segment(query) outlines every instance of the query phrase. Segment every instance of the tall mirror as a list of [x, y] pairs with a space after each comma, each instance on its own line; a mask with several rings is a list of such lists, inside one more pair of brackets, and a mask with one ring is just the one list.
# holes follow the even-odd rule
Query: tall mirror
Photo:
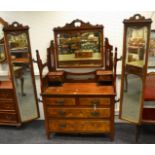
[[27, 26], [23, 26], [16, 22], [12, 23], [14, 24], [8, 26], [4, 28], [6, 42], [7, 48], [7, 52], [9, 59], [10, 70], [11, 72], [13, 84], [16, 92], [16, 96], [19, 109], [20, 113], [21, 121], [24, 122], [35, 119], [39, 117], [38, 107], [36, 91], [34, 76], [32, 61], [31, 51], [29, 39], [29, 35], [28, 31], [29, 27]]
[[7, 22], [5, 21], [0, 17], [0, 63], [3, 63], [6, 59], [6, 51], [4, 41], [4, 36], [3, 27], [7, 25]]
[[124, 38], [123, 53], [122, 72], [121, 87], [120, 114], [120, 118], [128, 121], [134, 123], [139, 123], [141, 118], [142, 109], [143, 101], [143, 90], [145, 79], [147, 68], [148, 49], [150, 30], [151, 23], [151, 19], [146, 19], [142, 16], [139, 14], [137, 14], [127, 20], [124, 20]]

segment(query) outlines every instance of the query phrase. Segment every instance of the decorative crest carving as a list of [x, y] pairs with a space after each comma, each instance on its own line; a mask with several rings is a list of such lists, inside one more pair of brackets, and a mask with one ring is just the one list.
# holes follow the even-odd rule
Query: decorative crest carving
[[63, 30], [71, 30], [76, 29], [74, 30], [81, 29], [86, 29], [99, 28], [103, 28], [103, 25], [100, 25], [96, 24], [98, 25], [93, 25], [88, 22], [86, 23], [81, 20], [77, 19], [75, 21], [74, 19], [71, 23], [67, 23], [66, 25], [62, 27], [58, 27], [54, 28], [54, 31]]
[[151, 18], [146, 19], [145, 17], [140, 14], [136, 14], [134, 15], [128, 19], [126, 19], [122, 22], [125, 23], [151, 23], [152, 22]]
[[4, 31], [7, 31], [18, 30], [16, 31], [20, 30], [18, 31], [23, 30], [27, 30], [30, 28], [28, 26], [24, 26], [16, 21], [13, 22], [13, 23], [4, 27]]

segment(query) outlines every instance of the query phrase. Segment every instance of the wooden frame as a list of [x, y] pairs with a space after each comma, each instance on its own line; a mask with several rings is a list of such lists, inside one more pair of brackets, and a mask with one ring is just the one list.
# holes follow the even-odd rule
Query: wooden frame
[[[91, 25], [90, 23], [86, 23], [81, 20], [77, 19], [75, 20], [73, 20], [70, 24], [66, 24], [64, 27], [60, 27], [54, 28], [55, 49], [56, 64], [57, 68], [90, 68], [95, 67], [93, 68], [99, 67], [103, 67], [105, 62], [104, 63], [103, 54], [103, 26], [101, 25]], [[99, 50], [96, 54], [100, 53], [99, 54], [100, 56], [99, 60], [98, 58], [92, 59], [93, 58], [95, 53], [94, 52], [91, 48], [87, 48], [90, 50], [82, 50], [83, 43], [80, 42], [83, 40], [79, 40], [80, 37], [87, 33], [91, 33], [91, 38], [94, 34], [98, 33], [99, 35], [99, 37], [97, 41], [99, 45], [98, 50]], [[65, 52], [73, 52], [73, 54], [65, 54], [65, 55], [68, 60], [61, 60], [61, 64], [60, 65], [59, 56], [60, 58], [59, 52], [60, 50], [58, 49], [60, 49]], [[71, 40], [76, 40], [70, 46], [70, 42], [65, 44], [61, 44], [63, 38], [64, 42], [66, 39]], [[58, 41], [57, 36], [59, 35], [64, 36], [59, 42], [58, 44]], [[76, 46], [76, 50], [71, 48], [72, 46]], [[94, 47], [94, 49], [96, 45], [91, 43], [93, 42], [91, 40], [90, 45], [95, 45]], [[87, 37], [83, 37], [87, 40], [87, 43], [89, 43], [88, 39]], [[68, 59], [69, 56], [67, 55], [73, 55], [72, 58], [70, 58]], [[98, 38], [94, 36], [95, 41]], [[66, 36], [70, 36], [70, 37], [65, 39]], [[72, 37], [76, 34], [78, 36], [74, 37]], [[65, 47], [64, 46], [64, 45], [68, 47], [68, 49]], [[77, 26], [75, 25], [78, 24]], [[64, 54], [63, 57], [64, 59]], [[90, 51], [91, 49], [91, 53]], [[75, 53], [75, 57], [74, 55]]]
[[[128, 19], [126, 19], [123, 21], [124, 25], [124, 29], [123, 44], [123, 54], [122, 71], [121, 85], [120, 102], [120, 109], [119, 118], [122, 119], [122, 110], [123, 98], [124, 84], [125, 86], [124, 80], [128, 80], [127, 79], [125, 76], [125, 74], [130, 74], [137, 75], [142, 79], [142, 93], [140, 107], [140, 113], [139, 120], [137, 124], [141, 124], [142, 111], [143, 105], [144, 85], [147, 71], [148, 53], [149, 43], [150, 33], [150, 29], [152, 20], [151, 19], [147, 19], [139, 14], [135, 14], [134, 16]], [[125, 69], [126, 53], [126, 45], [127, 39], [126, 41], [127, 29], [128, 27], [132, 27], [133, 26], [141, 27], [146, 26], [148, 31], [147, 36], [146, 48], [145, 50], [146, 52], [144, 66], [141, 68], [136, 68], [136, 66], [133, 70], [129, 70], [127, 71], [129, 72], [125, 73]], [[134, 122], [124, 119], [125, 120], [135, 124]]]
[[151, 30], [150, 38], [149, 47], [148, 60], [148, 68], [155, 68], [155, 30]]
[[[21, 123], [23, 123], [31, 121], [40, 117], [38, 104], [36, 88], [34, 73], [33, 65], [32, 60], [31, 48], [30, 44], [29, 31], [29, 27], [27, 26], [22, 26], [24, 25], [17, 23], [19, 22], [14, 22], [10, 25], [5, 26], [3, 30], [4, 30], [5, 39], [6, 43], [7, 55], [9, 63], [10, 72], [11, 80], [13, 85], [14, 93], [16, 99], [16, 103], [19, 103], [18, 102], [16, 93], [15, 92], [15, 88], [16, 90], [15, 84], [13, 78], [14, 80], [13, 66], [10, 52], [9, 49], [10, 51], [8, 36], [10, 34], [18, 35], [24, 33], [26, 36], [27, 42], [27, 46], [29, 54], [29, 60], [31, 61], [27, 62], [26, 63], [30, 63], [29, 64], [30, 68], [30, 72], [32, 79], [32, 83], [34, 90], [34, 94], [35, 102], [37, 110], [37, 117], [35, 117], [35, 118], [24, 121], [22, 121], [20, 116], [19, 112], [18, 113], [18, 117], [19, 117]], [[15, 105], [17, 105], [17, 109], [19, 110], [18, 104]], [[24, 63], [26, 62], [19, 62], [22, 63]]]
[[[0, 39], [0, 50], [5, 50], [3, 51], [4, 53], [4, 59], [0, 60], [0, 64], [1, 63], [5, 62], [7, 58], [6, 57], [6, 49], [4, 37]], [[3, 26], [3, 27], [8, 25], [8, 24], [5, 20], [0, 17], [0, 24], [4, 25]], [[2, 30], [2, 32], [3, 32], [3, 31]]]

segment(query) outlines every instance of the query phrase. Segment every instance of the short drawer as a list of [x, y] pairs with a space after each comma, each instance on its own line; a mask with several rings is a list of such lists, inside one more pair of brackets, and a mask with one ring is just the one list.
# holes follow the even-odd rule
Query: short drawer
[[94, 106], [92, 105], [101, 106], [106, 105], [110, 105], [110, 98], [106, 97], [108, 98], [104, 97], [106, 98], [90, 98], [92, 97], [88, 98], [83, 98], [85, 97], [81, 98], [83, 97], [79, 98], [79, 104], [82, 105], [89, 105]]
[[15, 111], [15, 101], [10, 99], [11, 100], [0, 100], [0, 110], [11, 110]]
[[49, 130], [53, 132], [83, 132], [89, 133], [89, 132], [93, 133], [97, 133], [110, 132], [110, 121], [106, 120], [102, 121], [104, 120], [89, 120], [91, 119], [87, 120], [78, 120], [74, 119], [76, 120], [65, 119], [67, 120], [63, 119], [58, 119], [56, 120], [50, 120], [48, 121], [49, 125]]
[[63, 82], [63, 80], [64, 82], [63, 77], [54, 75], [52, 76], [48, 76], [48, 81], [51, 82]]
[[113, 76], [111, 75], [101, 75], [97, 77], [97, 82], [108, 81], [112, 81], [113, 80]]
[[0, 112], [0, 122], [9, 123], [16, 123], [17, 121], [17, 115], [14, 113], [6, 113]]
[[46, 100], [45, 101], [47, 105], [59, 106], [72, 105], [76, 105], [75, 98], [52, 98], [48, 97], [44, 99]]
[[48, 107], [47, 109], [47, 113], [48, 117], [57, 117], [72, 118], [110, 118], [110, 108], [99, 108], [95, 109], [91, 108], [54, 108]]
[[11, 89], [4, 89], [0, 90], [0, 99], [14, 99], [14, 91]]

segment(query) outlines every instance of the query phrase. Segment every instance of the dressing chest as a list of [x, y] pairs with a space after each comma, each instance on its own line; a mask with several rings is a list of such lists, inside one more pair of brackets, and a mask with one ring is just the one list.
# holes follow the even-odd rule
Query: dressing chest
[[[103, 25], [97, 25], [94, 26], [89, 23], [85, 23], [80, 20], [75, 20], [71, 23], [67, 24], [63, 27], [54, 28], [54, 36], [55, 40], [51, 42], [50, 46], [47, 50], [47, 62], [43, 64], [38, 51], [37, 52], [37, 61], [40, 73], [41, 87], [41, 92], [43, 103], [45, 118], [46, 135], [49, 139], [51, 133], [79, 133], [84, 134], [89, 133], [97, 133], [108, 134], [113, 141], [114, 137], [114, 107], [116, 92], [116, 75], [117, 49], [115, 52], [115, 57], [113, 60], [113, 52], [112, 54], [113, 47], [109, 44], [108, 39], [103, 39]], [[49, 71], [47, 74], [43, 74], [43, 70], [47, 65]], [[86, 72], [85, 69], [92, 70]]]

